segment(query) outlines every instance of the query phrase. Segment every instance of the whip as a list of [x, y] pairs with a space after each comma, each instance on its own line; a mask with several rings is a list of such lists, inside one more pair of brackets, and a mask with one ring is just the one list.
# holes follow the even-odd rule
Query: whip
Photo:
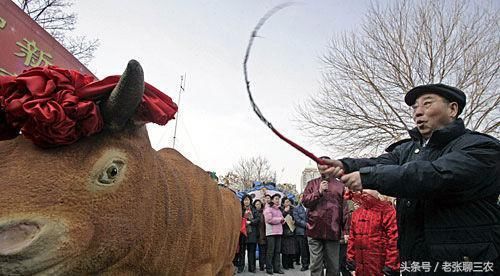
[[277, 130], [273, 126], [264, 116], [255, 102], [251, 93], [250, 84], [248, 79], [247, 64], [250, 54], [251, 48], [259, 30], [270, 17], [274, 14], [280, 10], [293, 4], [294, 3], [285, 3], [275, 7], [267, 12], [259, 21], [252, 31], [249, 42], [247, 46], [246, 52], [243, 65], [244, 70], [244, 74], [247, 92], [253, 109], [256, 114], [262, 122], [263, 122], [281, 139], [310, 158], [317, 163], [323, 165], [327, 165], [323, 160], [317, 157], [313, 154], [299, 145], [287, 138], [283, 135]]

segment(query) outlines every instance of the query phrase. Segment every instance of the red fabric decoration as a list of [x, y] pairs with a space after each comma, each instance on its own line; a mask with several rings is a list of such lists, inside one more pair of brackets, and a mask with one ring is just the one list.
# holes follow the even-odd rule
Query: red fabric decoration
[[[119, 80], [120, 76], [111, 76], [97, 82], [93, 77], [73, 70], [68, 70], [52, 66], [46, 67], [35, 67], [25, 71], [17, 76], [0, 76], [0, 140], [11, 139], [21, 133], [39, 146], [46, 147], [71, 144], [83, 137], [92, 135], [101, 131], [104, 125], [97, 101], [106, 99]], [[136, 114], [136, 119], [145, 122], [152, 122], [163, 125], [173, 118], [178, 108], [172, 99], [151, 85], [146, 83], [144, 95]]]
[[247, 236], [247, 219], [243, 217], [242, 218], [240, 232], [242, 234], [246, 236]]
[[382, 208], [382, 206], [386, 203], [374, 197], [373, 196], [366, 193], [360, 192], [353, 192], [349, 190], [349, 191], [345, 192], [344, 195], [344, 199], [347, 200], [351, 200], [356, 203], [366, 208]]

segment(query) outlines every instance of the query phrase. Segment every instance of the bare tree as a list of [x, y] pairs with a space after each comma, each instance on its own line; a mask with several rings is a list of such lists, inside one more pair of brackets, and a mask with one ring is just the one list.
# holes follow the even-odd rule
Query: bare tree
[[224, 185], [233, 189], [237, 190], [241, 190], [243, 189], [243, 185], [238, 175], [237, 175], [233, 172], [228, 172], [226, 175], [222, 176], [222, 181]]
[[467, 105], [461, 116], [468, 128], [498, 137], [500, 121], [499, 67], [500, 31], [499, 26], [500, 18], [498, 8], [484, 2], [450, 1], [425, 1], [393, 1], [384, 6], [372, 4], [359, 31], [341, 34], [332, 40], [327, 52], [322, 58], [325, 66], [323, 89], [298, 107], [299, 120], [306, 132], [317, 139], [325, 146], [331, 146], [345, 153], [361, 155], [379, 152], [387, 145], [407, 136], [407, 129], [412, 128], [411, 111], [403, 102], [404, 94], [414, 86], [432, 83], [445, 83], [462, 89], [467, 95]]
[[252, 157], [247, 159], [243, 158], [234, 166], [232, 171], [228, 175], [238, 176], [236, 177], [232, 178], [238, 182], [236, 186], [241, 189], [245, 189], [250, 187], [254, 181], [267, 182], [276, 182], [276, 172], [272, 170], [269, 162], [265, 157], [257, 156], [259, 157]]
[[85, 36], [73, 36], [70, 34], [75, 28], [77, 17], [75, 13], [69, 13], [68, 10], [73, 4], [73, 0], [17, 0], [17, 5], [34, 20], [57, 40], [82, 63], [86, 65], [93, 59], [95, 50], [99, 47], [99, 39], [89, 39]]

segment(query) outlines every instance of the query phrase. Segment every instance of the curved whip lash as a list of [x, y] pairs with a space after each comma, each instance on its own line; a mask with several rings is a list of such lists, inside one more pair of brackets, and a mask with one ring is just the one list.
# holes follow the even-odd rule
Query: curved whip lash
[[259, 30], [270, 17], [280, 10], [293, 4], [294, 3], [285, 3], [275, 7], [267, 12], [259, 21], [252, 31], [249, 42], [247, 46], [246, 52], [243, 65], [246, 87], [251, 104], [254, 111], [261, 121], [265, 123], [277, 136], [313, 160], [317, 163], [323, 165], [327, 164], [324, 161], [302, 147], [284, 136], [274, 128], [272, 124], [266, 119], [255, 102], [251, 93], [249, 78], [248, 80], [247, 64], [249, 57], [251, 48], [253, 44], [254, 38], [256, 37]]

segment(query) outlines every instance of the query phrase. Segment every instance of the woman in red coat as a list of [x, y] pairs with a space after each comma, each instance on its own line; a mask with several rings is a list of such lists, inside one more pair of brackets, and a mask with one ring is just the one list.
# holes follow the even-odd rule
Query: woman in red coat
[[385, 275], [399, 275], [399, 261], [397, 245], [397, 231], [396, 212], [394, 206], [389, 202], [380, 200], [378, 191], [364, 189], [362, 194], [351, 194], [351, 199], [360, 205], [352, 214], [352, 218], [348, 242], [347, 261], [347, 268], [352, 271], [355, 270], [356, 276]]

